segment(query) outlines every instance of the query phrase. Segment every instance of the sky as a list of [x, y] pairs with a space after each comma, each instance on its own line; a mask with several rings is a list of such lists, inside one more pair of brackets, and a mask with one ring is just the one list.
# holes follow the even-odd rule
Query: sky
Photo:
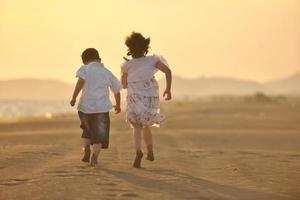
[[283, 78], [300, 71], [300, 0], [105, 0], [0, 0], [0, 71], [0, 80], [19, 78], [57, 79], [71, 83], [76, 82], [75, 75], [76, 71], [81, 65], [80, 55], [85, 48], [92, 47], [98, 49], [104, 64], [119, 77], [122, 58], [126, 53], [124, 38], [132, 31], [140, 32], [151, 39], [151, 49], [149, 53], [165, 56], [174, 74], [185, 78], [208, 77], [231, 77], [262, 82]]

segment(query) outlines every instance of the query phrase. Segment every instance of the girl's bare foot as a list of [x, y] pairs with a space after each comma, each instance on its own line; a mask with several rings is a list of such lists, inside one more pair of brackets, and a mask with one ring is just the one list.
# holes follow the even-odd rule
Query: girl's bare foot
[[88, 162], [86, 163], [90, 162], [90, 156], [91, 150], [90, 149], [90, 145], [86, 146], [84, 148], [84, 155], [82, 159], [83, 162]]
[[146, 159], [150, 161], [154, 161], [153, 146], [154, 145], [149, 145], [147, 146], [147, 150], [148, 150]]
[[90, 165], [93, 167], [97, 165], [98, 163], [97, 157], [93, 154], [92, 153]]
[[134, 162], [133, 165], [134, 168], [141, 168], [141, 162], [143, 155], [142, 151], [140, 150], [139, 149], [136, 153], [136, 157]]
[[153, 151], [149, 152], [148, 151], [146, 159], [150, 161], [154, 161], [154, 156]]

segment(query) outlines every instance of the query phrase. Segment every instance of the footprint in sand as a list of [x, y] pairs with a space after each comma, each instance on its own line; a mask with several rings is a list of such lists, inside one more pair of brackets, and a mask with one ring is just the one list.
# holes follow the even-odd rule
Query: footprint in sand
[[129, 193], [128, 190], [121, 189], [115, 188], [100, 188], [107, 194], [113, 194], [115, 196], [124, 196], [121, 194]]
[[28, 155], [35, 155], [50, 156], [62, 156], [63, 154], [55, 152], [46, 152], [42, 151], [38, 152], [24, 151], [20, 152], [19, 153], [19, 154]]
[[67, 177], [71, 175], [70, 172], [66, 171], [57, 170], [55, 171], [48, 171], [47, 173], [54, 176], [61, 177]]
[[296, 158], [300, 158], [300, 154], [289, 154], [288, 157]]
[[93, 173], [93, 172], [85, 170], [79, 169], [80, 170], [72, 171], [59, 171], [61, 170], [54, 171], [50, 171], [47, 173], [56, 177], [71, 178], [77, 177], [90, 176], [96, 176], [98, 175]]
[[132, 198], [139, 197], [139, 195], [133, 192], [123, 192], [121, 193], [117, 196], [122, 197], [128, 197]]
[[107, 186], [116, 186], [118, 184], [112, 183], [96, 183], [96, 185]]
[[279, 162], [290, 163], [292, 161], [288, 160], [279, 160]]
[[88, 165], [78, 165], [80, 166], [76, 166], [74, 167], [80, 170], [85, 170], [90, 169], [90, 166]]
[[104, 195], [109, 197], [108, 199], [110, 199], [110, 197], [116, 197], [115, 196], [117, 195], [115, 194], [111, 193], [113, 194], [106, 194]]
[[32, 179], [19, 179], [15, 178], [17, 179], [9, 179], [1, 183], [0, 184], [0, 185], [7, 186], [14, 186], [21, 185], [26, 183], [31, 182], [34, 180]]
[[62, 155], [64, 154], [55, 152], [51, 152], [47, 154], [50, 154], [48, 155], [57, 156], [57, 157], [64, 156]]

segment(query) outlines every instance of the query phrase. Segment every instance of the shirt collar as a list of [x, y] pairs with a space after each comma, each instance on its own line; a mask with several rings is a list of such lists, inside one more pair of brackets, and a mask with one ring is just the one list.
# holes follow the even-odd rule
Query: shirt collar
[[88, 64], [89, 65], [96, 65], [97, 67], [97, 65], [101, 67], [104, 67], [104, 64], [103, 63], [99, 63], [99, 62], [94, 61]]

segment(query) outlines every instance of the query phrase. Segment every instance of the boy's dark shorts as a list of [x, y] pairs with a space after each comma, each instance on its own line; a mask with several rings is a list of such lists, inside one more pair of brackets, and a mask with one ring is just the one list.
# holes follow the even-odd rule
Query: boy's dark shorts
[[87, 114], [80, 111], [78, 111], [78, 113], [81, 123], [80, 127], [83, 131], [82, 136], [80, 137], [84, 138], [91, 139], [91, 143], [94, 144], [102, 144], [102, 148], [108, 148], [109, 144], [109, 137], [110, 123], [109, 112], [103, 113], [99, 113]]

